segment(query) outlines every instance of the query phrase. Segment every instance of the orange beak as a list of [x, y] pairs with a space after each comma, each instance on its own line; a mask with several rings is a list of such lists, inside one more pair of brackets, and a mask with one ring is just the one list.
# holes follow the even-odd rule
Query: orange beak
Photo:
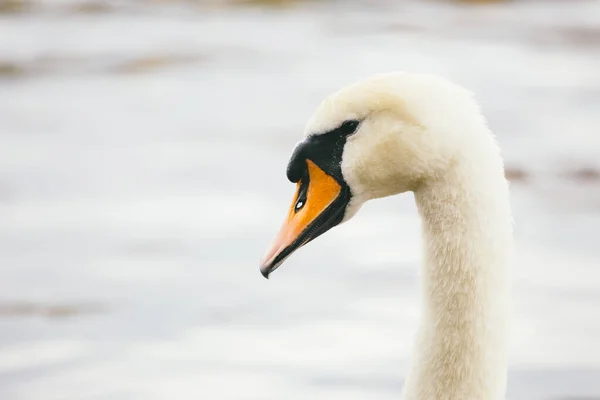
[[293, 203], [281, 228], [262, 260], [260, 268], [262, 275], [268, 278], [269, 274], [285, 261], [293, 252], [337, 224], [342, 220], [346, 202], [342, 185], [313, 162], [306, 159], [306, 170], [302, 178], [298, 181]]

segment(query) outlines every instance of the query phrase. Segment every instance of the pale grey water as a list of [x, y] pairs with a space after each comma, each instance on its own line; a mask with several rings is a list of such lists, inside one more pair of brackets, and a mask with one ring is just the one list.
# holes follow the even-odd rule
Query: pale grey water
[[600, 167], [600, 1], [536, 2], [526, 1], [481, 8], [456, 7], [424, 2], [316, 4], [274, 11], [117, 3], [119, 11], [95, 14], [68, 13], [69, 3], [43, 2], [40, 11], [0, 16], [0, 59], [14, 71], [0, 78], [0, 399], [363, 399], [399, 399], [419, 314], [416, 271], [420, 259], [418, 221], [410, 194], [368, 204], [352, 222], [339, 227], [295, 255], [267, 282], [258, 273], [257, 262], [282, 220], [294, 187], [285, 180], [285, 164], [308, 116], [321, 98], [340, 86], [376, 72], [400, 69], [441, 73], [475, 90], [504, 150], [508, 167], [525, 169], [529, 177], [513, 184], [517, 244], [514, 342], [511, 356], [510, 399], [550, 399], [600, 396], [600, 248], [600, 181], [574, 181], [562, 175], [581, 167]]

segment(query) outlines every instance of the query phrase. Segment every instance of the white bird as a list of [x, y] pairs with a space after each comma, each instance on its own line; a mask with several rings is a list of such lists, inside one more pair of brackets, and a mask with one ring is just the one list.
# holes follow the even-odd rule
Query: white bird
[[423, 310], [412, 363], [403, 394], [405, 400], [504, 400], [506, 390], [508, 334], [510, 317], [510, 265], [513, 243], [513, 231], [508, 186], [498, 145], [471, 93], [457, 85], [434, 75], [395, 72], [374, 76], [341, 89], [325, 99], [307, 124], [304, 140], [297, 145], [289, 162], [287, 174], [289, 180], [298, 184], [288, 216], [261, 264], [261, 272], [266, 277], [297, 249], [342, 222], [349, 220], [367, 200], [413, 191], [422, 223], [424, 261], [420, 272]]

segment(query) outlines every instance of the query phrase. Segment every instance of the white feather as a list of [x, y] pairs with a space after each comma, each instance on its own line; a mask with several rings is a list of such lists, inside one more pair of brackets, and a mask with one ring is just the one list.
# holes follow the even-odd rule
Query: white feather
[[357, 132], [348, 139], [343, 152], [342, 172], [354, 195], [344, 220], [349, 220], [366, 200], [410, 191], [414, 192], [423, 227], [424, 261], [421, 271], [423, 303], [422, 321], [416, 342], [412, 369], [409, 374], [403, 397], [409, 400], [499, 400], [505, 397], [510, 299], [510, 279], [509, 266], [512, 253], [512, 224], [507, 183], [498, 146], [471, 94], [464, 89], [442, 78], [430, 75], [395, 72], [372, 77], [344, 88], [325, 99], [307, 124], [306, 135], [328, 131], [348, 119], [362, 119]]

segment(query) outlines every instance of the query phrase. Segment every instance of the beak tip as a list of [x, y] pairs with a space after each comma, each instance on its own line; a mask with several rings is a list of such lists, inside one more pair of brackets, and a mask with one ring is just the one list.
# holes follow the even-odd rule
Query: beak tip
[[264, 278], [269, 279], [270, 271], [270, 269], [269, 268], [265, 266], [261, 266], [260, 269], [260, 271]]

